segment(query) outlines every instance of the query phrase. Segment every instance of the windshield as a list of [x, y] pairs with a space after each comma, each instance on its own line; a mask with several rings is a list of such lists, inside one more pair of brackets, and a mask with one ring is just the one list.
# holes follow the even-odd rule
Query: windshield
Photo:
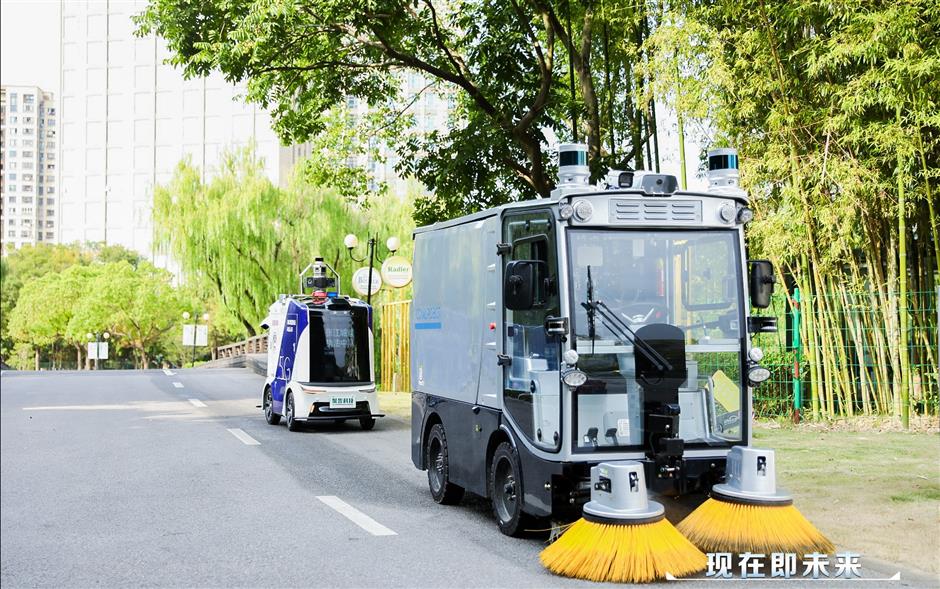
[[310, 355], [310, 381], [319, 384], [346, 384], [367, 383], [371, 381], [371, 372], [369, 358], [368, 318], [366, 309], [359, 307], [354, 307], [347, 309], [315, 309], [309, 311]]
[[574, 346], [581, 356], [577, 366], [588, 375], [588, 382], [574, 391], [575, 448], [583, 452], [644, 444], [644, 407], [650, 393], [637, 378], [637, 357], [642, 364], [656, 363], [663, 358], [642, 338], [646, 325], [665, 324], [678, 328], [684, 337], [685, 366], [677, 394], [680, 412], [679, 435], [689, 444], [725, 445], [742, 440], [741, 337], [741, 281], [737, 234], [733, 231], [627, 231], [577, 230], [569, 232]]

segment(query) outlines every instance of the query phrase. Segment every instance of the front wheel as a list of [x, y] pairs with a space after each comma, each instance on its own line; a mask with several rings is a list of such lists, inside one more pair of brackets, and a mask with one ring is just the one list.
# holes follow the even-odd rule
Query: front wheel
[[493, 456], [489, 477], [489, 490], [494, 514], [501, 532], [507, 535], [517, 537], [521, 536], [534, 524], [534, 518], [522, 511], [523, 497], [521, 470], [517, 453], [514, 447], [508, 442], [503, 442], [497, 448]]
[[451, 505], [459, 503], [464, 494], [464, 489], [449, 480], [449, 460], [447, 443], [443, 425], [438, 423], [431, 428], [427, 439], [425, 462], [427, 467], [429, 487], [433, 500], [440, 504]]
[[272, 392], [270, 388], [266, 388], [263, 399], [263, 407], [267, 424], [278, 425], [280, 422], [281, 416], [273, 411], [273, 403]]
[[361, 428], [366, 431], [370, 431], [374, 428], [376, 420], [370, 416], [368, 417], [363, 417], [359, 419], [359, 421]]
[[287, 427], [289, 431], [294, 432], [301, 430], [301, 423], [296, 420], [294, 404], [292, 393], [288, 392], [285, 401], [285, 415], [287, 423]]

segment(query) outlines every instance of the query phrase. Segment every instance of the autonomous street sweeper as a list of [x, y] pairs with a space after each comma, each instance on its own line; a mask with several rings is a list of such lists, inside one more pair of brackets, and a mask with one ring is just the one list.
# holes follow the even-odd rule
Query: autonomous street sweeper
[[363, 430], [372, 430], [376, 417], [381, 417], [374, 379], [372, 309], [366, 302], [339, 294], [339, 274], [319, 257], [300, 274], [300, 295], [282, 295], [271, 305], [262, 325], [268, 332], [267, 375], [263, 392], [263, 407], [267, 423], [277, 425], [283, 417], [289, 430], [296, 431], [306, 423], [330, 421], [339, 423], [351, 419], [358, 420]]
[[[438, 503], [455, 504], [467, 491], [491, 500], [500, 531], [512, 535], [584, 516], [592, 521], [645, 524], [664, 519], [662, 506], [647, 499], [647, 489], [664, 496], [706, 492], [726, 481], [731, 448], [751, 445], [751, 390], [771, 373], [759, 364], [763, 352], [750, 344], [751, 333], [776, 331], [775, 317], [750, 315], [749, 307], [768, 308], [775, 281], [773, 267], [767, 260], [747, 260], [743, 226], [753, 218], [746, 192], [738, 187], [737, 152], [727, 148], [708, 153], [710, 188], [704, 192], [680, 191], [675, 176], [641, 171], [610, 171], [600, 185], [590, 185], [586, 146], [564, 143], [558, 148], [559, 182], [549, 198], [517, 202], [416, 230], [411, 334], [412, 422], [412, 461], [417, 468], [427, 470], [431, 495]], [[770, 483], [754, 488], [753, 482], [773, 477], [771, 450], [737, 459], [724, 496], [780, 504], [789, 500]], [[705, 556], [675, 532], [680, 551], [688, 547], [688, 561], [614, 574], [615, 566], [601, 563], [598, 574], [542, 560], [554, 572], [598, 580], [647, 580], [704, 569]], [[590, 563], [604, 561], [590, 553], [574, 557]]]

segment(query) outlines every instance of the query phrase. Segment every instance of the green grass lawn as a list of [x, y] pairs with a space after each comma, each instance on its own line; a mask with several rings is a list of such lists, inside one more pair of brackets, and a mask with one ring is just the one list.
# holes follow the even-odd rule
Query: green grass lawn
[[777, 450], [778, 484], [793, 493], [796, 507], [840, 548], [849, 548], [866, 556], [878, 558], [935, 574], [940, 570], [940, 434], [926, 433], [826, 431], [817, 429], [787, 427], [773, 428], [765, 425], [755, 428], [754, 445]]

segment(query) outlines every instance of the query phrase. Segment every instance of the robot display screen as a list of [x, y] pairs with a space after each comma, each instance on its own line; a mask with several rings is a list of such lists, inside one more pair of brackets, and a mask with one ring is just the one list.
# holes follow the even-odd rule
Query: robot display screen
[[571, 274], [573, 299], [571, 312], [576, 349], [581, 356], [577, 367], [587, 374], [589, 380], [574, 393], [577, 447], [584, 450], [643, 445], [644, 385], [637, 379], [635, 347], [632, 333], [650, 324], [665, 324], [677, 327], [684, 333], [687, 378], [679, 388], [680, 421], [679, 434], [688, 444], [725, 445], [742, 440], [742, 385], [741, 266], [737, 235], [732, 231], [645, 231], [641, 232], [580, 230], [569, 232]]
[[311, 355], [310, 362], [310, 380], [315, 383], [330, 384], [344, 383], [351, 384], [371, 382], [371, 373], [369, 359], [369, 340], [367, 311], [363, 308], [353, 308], [341, 310], [331, 309], [318, 309], [309, 311], [309, 326]]

